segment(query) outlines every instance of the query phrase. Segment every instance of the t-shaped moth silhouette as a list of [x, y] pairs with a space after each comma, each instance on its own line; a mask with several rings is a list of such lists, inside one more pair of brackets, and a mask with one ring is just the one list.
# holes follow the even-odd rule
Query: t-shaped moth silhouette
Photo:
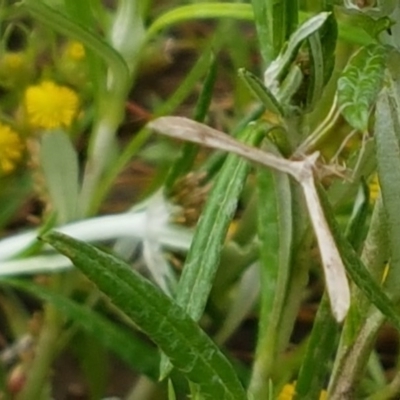
[[288, 160], [275, 155], [247, 145], [238, 141], [224, 133], [205, 125], [183, 117], [160, 117], [149, 123], [148, 127], [158, 133], [182, 140], [194, 142], [208, 147], [230, 152], [262, 165], [291, 175], [302, 187], [313, 228], [317, 239], [324, 271], [327, 290], [333, 315], [338, 322], [342, 322], [346, 316], [350, 305], [350, 292], [349, 285], [341, 257], [325, 217], [314, 181], [314, 168], [320, 153], [316, 152], [299, 160]]

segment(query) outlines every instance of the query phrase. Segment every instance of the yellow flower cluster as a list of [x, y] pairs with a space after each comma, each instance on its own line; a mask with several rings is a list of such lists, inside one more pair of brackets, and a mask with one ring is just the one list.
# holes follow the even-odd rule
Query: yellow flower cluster
[[[278, 400], [292, 400], [294, 396], [295, 392], [295, 385], [293, 384], [286, 384], [283, 388], [278, 397]], [[320, 394], [319, 400], [328, 400], [327, 393], [324, 389]]]
[[11, 70], [16, 70], [21, 69], [25, 62], [23, 54], [18, 52], [7, 52], [3, 57], [1, 61], [2, 63], [3, 68]]
[[18, 163], [22, 157], [24, 146], [18, 134], [7, 125], [0, 123], [0, 169], [2, 174], [7, 174], [13, 171]]
[[85, 49], [83, 45], [80, 42], [76, 41], [70, 41], [65, 48], [65, 53], [67, 57], [73, 60], [78, 61], [82, 60], [85, 56]]
[[71, 89], [67, 87], [57, 85], [50, 81], [44, 81], [38, 85], [28, 87], [25, 93], [24, 103], [29, 124], [35, 128], [50, 129], [61, 127], [69, 127], [72, 123], [77, 113], [79, 102], [77, 94]]
[[378, 175], [379, 174], [374, 174], [369, 184], [370, 197], [370, 201], [373, 203], [375, 202], [379, 194], [380, 190]]

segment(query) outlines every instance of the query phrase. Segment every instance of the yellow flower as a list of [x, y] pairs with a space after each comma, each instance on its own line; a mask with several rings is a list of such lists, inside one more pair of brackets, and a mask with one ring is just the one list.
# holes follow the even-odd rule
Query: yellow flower
[[25, 93], [25, 106], [29, 123], [34, 127], [38, 128], [49, 129], [56, 128], [62, 126], [66, 127], [70, 126], [77, 113], [79, 101], [76, 93], [68, 87], [57, 85], [50, 81], [43, 81], [41, 84], [28, 87]]
[[68, 43], [65, 49], [65, 55], [69, 58], [78, 61], [82, 60], [85, 56], [85, 49], [83, 45], [79, 42], [77, 41], [73, 41]]
[[390, 270], [390, 265], [391, 264], [387, 263], [384, 268], [382, 276], [381, 282], [382, 286], [385, 282]]
[[379, 194], [380, 190], [378, 175], [379, 174], [374, 174], [369, 184], [370, 198], [370, 200], [373, 204], [375, 202]]
[[282, 389], [278, 397], [278, 400], [292, 400], [293, 397], [295, 393], [295, 388], [293, 384], [286, 384]]
[[[293, 384], [286, 384], [282, 389], [278, 397], [278, 400], [292, 400], [294, 396], [295, 392], [295, 385]], [[327, 393], [324, 389], [320, 394], [319, 400], [327, 400]]]
[[0, 58], [0, 79], [1, 85], [11, 91], [16, 88], [20, 89], [20, 88], [25, 86], [27, 82], [31, 79], [33, 68], [32, 63], [26, 53], [22, 52], [5, 52]]
[[3, 174], [8, 174], [14, 170], [19, 160], [21, 159], [23, 150], [23, 144], [18, 134], [14, 131], [8, 126], [0, 123], [0, 169]]
[[17, 70], [22, 68], [25, 63], [25, 59], [23, 53], [17, 52], [7, 52], [9, 53], [5, 53], [1, 61], [4, 68], [11, 70]]

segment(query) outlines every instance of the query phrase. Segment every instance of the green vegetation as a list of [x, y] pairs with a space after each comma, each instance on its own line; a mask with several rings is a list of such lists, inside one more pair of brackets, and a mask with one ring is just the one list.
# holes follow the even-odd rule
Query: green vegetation
[[[25, 0], [0, 2], [0, 183], [0, 398], [6, 400], [63, 399], [70, 388], [56, 382], [72, 368], [83, 396], [95, 400], [117, 395], [126, 400], [221, 399], [234, 400], [391, 399], [400, 397], [399, 353], [392, 348], [390, 363], [378, 352], [379, 333], [400, 330], [400, 69], [400, 6], [396, 1], [256, 0], [248, 3], [132, 0]], [[144, 181], [128, 170], [149, 171]], [[123, 377], [115, 363], [121, 363], [129, 374]], [[77, 366], [66, 366], [66, 356], [75, 359]]]

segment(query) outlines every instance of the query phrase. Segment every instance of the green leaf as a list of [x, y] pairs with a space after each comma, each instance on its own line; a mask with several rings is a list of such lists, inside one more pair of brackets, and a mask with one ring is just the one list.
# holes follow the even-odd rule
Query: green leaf
[[266, 65], [269, 65], [278, 54], [284, 44], [296, 27], [298, 22], [298, 0], [278, 0], [274, 1], [252, 0], [252, 6], [254, 13], [254, 18], [256, 26], [261, 54]]
[[339, 105], [342, 111], [343, 116], [352, 127], [366, 133], [368, 127], [369, 113], [376, 100], [383, 83], [384, 72], [386, 64], [387, 54], [387, 49], [383, 46], [374, 44], [360, 49], [357, 53], [353, 55], [338, 81], [338, 87], [337, 92]]
[[0, 227], [3, 228], [14, 215], [26, 200], [32, 191], [32, 183], [30, 171], [26, 171], [25, 173], [1, 177], [0, 207]]
[[335, 52], [338, 30], [336, 20], [332, 13], [323, 26], [308, 39], [310, 59], [310, 83], [307, 95], [307, 110], [312, 110], [315, 106], [322, 96], [325, 85], [327, 84], [333, 72], [335, 61]]
[[387, 215], [387, 221], [389, 230], [390, 252], [391, 254], [389, 274], [385, 285], [397, 302], [400, 298], [398, 290], [400, 283], [400, 215], [399, 210], [400, 188], [400, 120], [398, 115], [399, 111], [393, 94], [389, 88], [384, 88], [379, 97], [376, 108], [375, 125], [376, 154], [378, 166], [378, 172], [383, 202]]
[[147, 30], [147, 41], [161, 30], [185, 21], [195, 19], [206, 19], [215, 18], [219, 19], [224, 18], [228, 18], [248, 20], [253, 20], [253, 13], [249, 4], [239, 3], [218, 2], [214, 3], [210, 2], [205, 4], [204, 3], [192, 4], [177, 7], [161, 15], [153, 22]]
[[319, 190], [320, 199], [324, 209], [327, 222], [330, 227], [347, 272], [353, 281], [365, 295], [368, 299], [374, 305], [400, 330], [400, 316], [397, 309], [394, 305], [378, 282], [375, 281], [351, 245], [342, 233], [335, 219], [332, 207], [329, 202], [324, 191], [320, 185]]
[[346, 230], [345, 235], [347, 239], [352, 245], [354, 249], [358, 252], [362, 245], [364, 241], [365, 235], [365, 230], [366, 224], [369, 214], [369, 191], [368, 186], [364, 180], [362, 180], [355, 200], [353, 208]]
[[[249, 21], [255, 20], [254, 10], [255, 4], [236, 3], [218, 2], [209, 2], [180, 6], [166, 12], [160, 16], [151, 24], [147, 30], [147, 42], [162, 30], [183, 22], [195, 19], [215, 19], [228, 18]], [[258, 34], [262, 54], [264, 59], [267, 63], [273, 60], [276, 54], [268, 52], [267, 47], [272, 42], [268, 34], [260, 33], [259, 26], [268, 27], [270, 23], [268, 19], [265, 19], [265, 5], [270, 5], [271, 1], [265, 2], [259, 0], [256, 7], [260, 6], [261, 8], [256, 10], [256, 16], [260, 21], [257, 25]], [[371, 38], [361, 29], [357, 26], [350, 26], [345, 22], [340, 23], [339, 37], [351, 43], [364, 45], [372, 42]], [[283, 2], [287, 8], [286, 15], [286, 31], [289, 35], [297, 24], [297, 5], [298, 1], [292, 0]], [[308, 13], [300, 11], [299, 16], [301, 21], [305, 20], [309, 17]]]
[[[229, 225], [234, 215], [241, 192], [249, 171], [249, 163], [235, 155], [229, 154], [216, 179], [198, 224], [184, 267], [177, 289], [176, 300], [194, 320], [198, 320], [202, 315], [210, 291], [213, 283], [215, 274], [219, 263], [221, 250], [223, 246]], [[239, 138], [248, 143], [258, 141], [258, 136], [255, 127], [252, 125], [243, 130]]]
[[308, 340], [306, 352], [303, 358], [298, 377], [295, 389], [296, 393], [295, 399], [298, 400], [318, 399], [331, 369], [331, 363], [339, 338], [339, 326], [334, 319], [331, 312], [326, 292], [322, 299], [316, 316], [311, 334]]
[[64, 316], [70, 319], [85, 330], [89, 335], [93, 335], [103, 346], [109, 349], [128, 365], [135, 370], [146, 375], [152, 379], [157, 380], [158, 375], [159, 355], [156, 349], [137, 337], [134, 332], [130, 332], [125, 328], [116, 325], [93, 310], [51, 290], [28, 281], [8, 278], [1, 278], [0, 283], [14, 287], [24, 291], [42, 300], [51, 304], [63, 313]]
[[168, 383], [168, 400], [176, 400], [176, 396], [172, 381], [169, 378]]
[[201, 392], [205, 399], [219, 399], [242, 400], [246, 398], [244, 390], [239, 381], [232, 366], [214, 343], [180, 307], [124, 262], [115, 257], [105, 253], [88, 244], [76, 240], [56, 232], [51, 232], [42, 238], [60, 252], [70, 258], [73, 263], [109, 297], [114, 304], [137, 324], [161, 349], [169, 358], [175, 367], [179, 370], [191, 381], [198, 384]]
[[72, 20], [79, 21], [79, 23], [85, 26], [89, 29], [93, 31], [95, 30], [98, 22], [93, 14], [92, 6], [93, 6], [92, 2], [88, 1], [78, 2], [74, 0], [64, 0], [65, 8], [68, 15]]
[[[235, 213], [239, 196], [241, 192], [249, 170], [249, 164], [237, 156], [229, 154], [216, 179], [200, 219], [189, 251], [187, 256], [181, 277], [178, 284], [176, 295], [176, 301], [195, 321], [199, 320], [202, 315], [214, 281], [215, 276], [220, 260], [221, 252], [230, 223]], [[256, 138], [253, 125], [242, 130], [239, 138], [249, 141]], [[163, 378], [171, 371], [167, 361], [163, 358], [161, 366], [161, 378]]]
[[282, 81], [286, 76], [290, 68], [290, 66], [296, 57], [299, 49], [302, 43], [321, 28], [329, 17], [330, 13], [326, 12], [322, 12], [304, 22], [291, 36], [287, 45], [279, 56], [270, 64], [265, 73], [265, 80], [266, 86], [273, 88], [276, 86], [276, 83]]
[[287, 130], [281, 126], [274, 126], [267, 132], [267, 137], [271, 142], [279, 151], [282, 156], [289, 159], [293, 151], [291, 143], [290, 143]]
[[349, 14], [346, 18], [346, 22], [351, 25], [353, 25], [363, 29], [365, 32], [377, 41], [379, 41], [379, 34], [388, 29], [396, 23], [387, 16], [382, 17], [377, 19], [369, 16], [365, 14]]
[[65, 132], [61, 130], [56, 130], [42, 135], [41, 140], [40, 158], [48, 190], [52, 201], [52, 205], [57, 214], [59, 224], [63, 224], [74, 219], [78, 216], [78, 203], [79, 181], [78, 158], [75, 150], [69, 138]]
[[79, 332], [74, 334], [73, 340], [71, 340], [68, 350], [73, 353], [79, 364], [79, 369], [82, 373], [85, 382], [91, 399], [101, 399], [106, 392], [109, 369], [110, 367], [107, 349], [98, 341], [94, 335], [89, 336]]
[[[268, 381], [272, 376], [274, 366], [278, 355], [282, 349], [282, 344], [280, 327], [283, 313], [286, 303], [288, 284], [290, 278], [291, 250], [293, 236], [292, 225], [292, 209], [291, 205], [292, 197], [289, 178], [287, 174], [259, 168], [257, 173], [258, 215], [258, 224], [257, 231], [260, 242], [261, 294], [261, 304], [258, 339], [252, 377], [249, 390], [255, 399], [267, 398], [268, 390]], [[273, 145], [269, 144], [268, 149], [277, 152]]]
[[283, 117], [284, 111], [279, 102], [276, 98], [266, 86], [263, 83], [260, 79], [250, 72], [243, 68], [238, 71], [239, 76], [254, 95], [261, 101], [268, 111], [272, 112], [278, 116]]

